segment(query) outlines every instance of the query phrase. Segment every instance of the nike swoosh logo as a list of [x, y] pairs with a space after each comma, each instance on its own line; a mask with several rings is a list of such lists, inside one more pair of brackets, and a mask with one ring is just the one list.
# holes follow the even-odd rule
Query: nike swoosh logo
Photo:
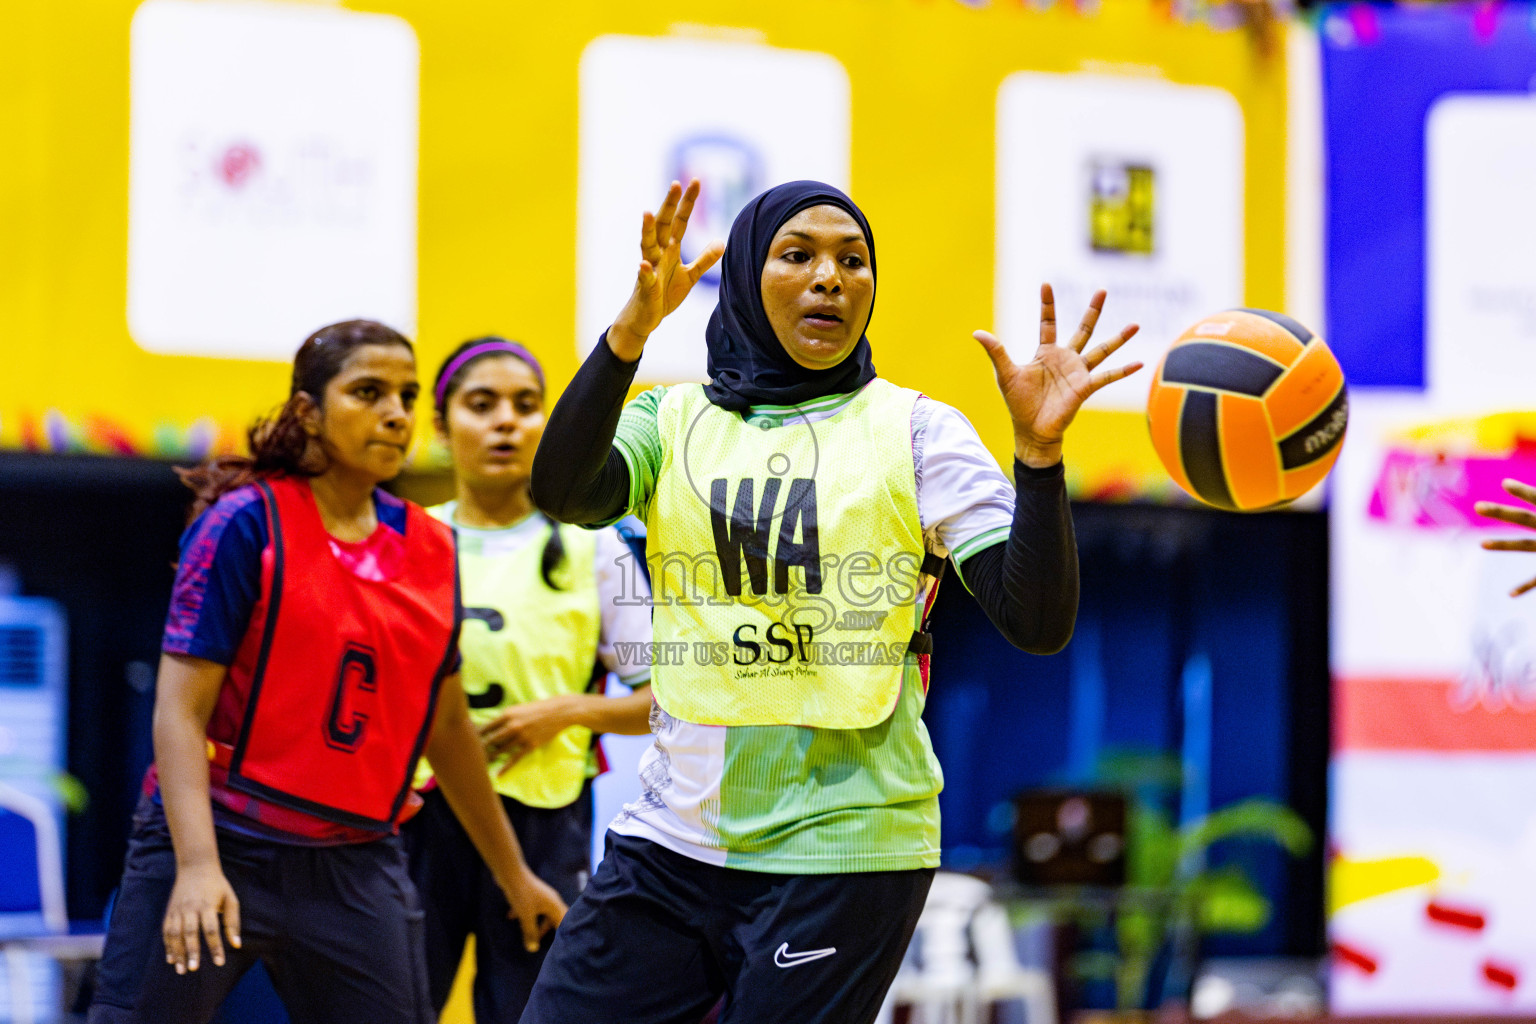
[[774, 960], [776, 965], [781, 968], [789, 968], [833, 955], [837, 952], [834, 947], [790, 953], [787, 942], [782, 944], [775, 952]]

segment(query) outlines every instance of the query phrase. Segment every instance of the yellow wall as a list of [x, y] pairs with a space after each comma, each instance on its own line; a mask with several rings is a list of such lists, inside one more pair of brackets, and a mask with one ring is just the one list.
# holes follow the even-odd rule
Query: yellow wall
[[[878, 231], [881, 283], [872, 337], [881, 374], [962, 408], [1001, 459], [1010, 448], [1008, 423], [985, 357], [968, 333], [993, 321], [994, 125], [999, 84], [1020, 69], [1162, 75], [1173, 82], [1222, 86], [1238, 98], [1247, 127], [1247, 303], [1274, 309], [1283, 305], [1284, 58], [1257, 59], [1245, 34], [1178, 22], [1146, 0], [1107, 0], [1094, 14], [1008, 2], [975, 7], [952, 0], [684, 0], [646, 5], [609, 0], [543, 5], [501, 0], [360, 0], [345, 6], [400, 15], [416, 29], [421, 49], [419, 256], [419, 352], [428, 367], [461, 338], [496, 330], [529, 341], [544, 358], [555, 389], [574, 371], [578, 57], [596, 35], [712, 31], [696, 23], [735, 28], [770, 45], [831, 53], [846, 66], [852, 89], [852, 191]], [[31, 1], [6, 14], [18, 31], [0, 33], [0, 234], [0, 446], [53, 449], [46, 426], [49, 409], [67, 448], [180, 455], [188, 425], [209, 415], [220, 424], [221, 446], [233, 445], [243, 424], [285, 396], [287, 368], [281, 364], [152, 355], [136, 347], [126, 328], [129, 31], [135, 0]], [[1166, 489], [1138, 413], [1086, 413], [1068, 445], [1075, 492], [1092, 497]], [[658, 103], [688, 103], [687, 96], [662, 96]]]

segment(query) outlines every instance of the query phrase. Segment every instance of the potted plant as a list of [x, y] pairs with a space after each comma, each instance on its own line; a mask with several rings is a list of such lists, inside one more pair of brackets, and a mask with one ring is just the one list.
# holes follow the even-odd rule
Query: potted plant
[[1251, 799], [1233, 803], [1180, 825], [1146, 793], [1177, 774], [1176, 760], [1165, 755], [1120, 755], [1104, 766], [1105, 781], [1127, 788], [1126, 882], [1110, 911], [1115, 950], [1079, 953], [1073, 968], [1080, 977], [1112, 978], [1117, 1009], [1122, 1013], [1151, 1010], [1154, 997], [1188, 989], [1204, 936], [1254, 933], [1267, 925], [1274, 908], [1242, 867], [1236, 864], [1211, 867], [1209, 853], [1216, 844], [1234, 841], [1273, 843], [1294, 857], [1307, 854], [1314, 839], [1310, 828], [1292, 809], [1271, 800]]

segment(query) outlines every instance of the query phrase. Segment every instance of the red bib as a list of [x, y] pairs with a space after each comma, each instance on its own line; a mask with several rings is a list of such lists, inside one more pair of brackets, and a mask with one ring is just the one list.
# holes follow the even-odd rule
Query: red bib
[[270, 542], [262, 557], [262, 588], [242, 650], [256, 656], [236, 658], [229, 683], [248, 696], [227, 772], [229, 788], [339, 824], [380, 831], [390, 831], [405, 811], [413, 772], [429, 736], [439, 685], [455, 651], [457, 568], [452, 532], [413, 503], [407, 503], [404, 561], [399, 573], [385, 582], [361, 578], [342, 565], [333, 551], [307, 480], [279, 477], [258, 484], [267, 512]]

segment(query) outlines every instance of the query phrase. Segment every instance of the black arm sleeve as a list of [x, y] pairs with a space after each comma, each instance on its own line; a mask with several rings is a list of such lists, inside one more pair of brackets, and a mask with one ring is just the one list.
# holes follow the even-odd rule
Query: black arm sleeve
[[627, 463], [612, 444], [625, 398], [639, 364], [621, 361], [608, 346], [605, 333], [553, 407], [532, 466], [531, 493], [538, 508], [557, 521], [582, 525], [607, 521], [623, 512], [629, 500], [630, 481]]
[[1027, 467], [1015, 460], [1016, 508], [1006, 543], [992, 545], [966, 559], [962, 578], [991, 621], [1011, 644], [1033, 654], [1050, 654], [1061, 650], [1071, 638], [1080, 593], [1076, 545], [1062, 464], [1040, 470]]

